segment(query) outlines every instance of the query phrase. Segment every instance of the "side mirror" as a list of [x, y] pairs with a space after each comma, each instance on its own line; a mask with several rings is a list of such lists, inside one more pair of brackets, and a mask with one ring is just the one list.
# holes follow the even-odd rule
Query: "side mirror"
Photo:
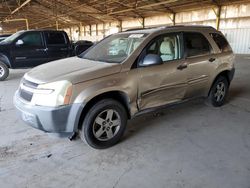
[[16, 46], [20, 46], [24, 44], [23, 40], [19, 39], [16, 43]]
[[155, 54], [149, 54], [145, 56], [143, 60], [143, 62], [142, 60], [139, 64], [140, 67], [145, 67], [154, 65], [158, 65], [163, 64], [163, 62], [160, 56]]

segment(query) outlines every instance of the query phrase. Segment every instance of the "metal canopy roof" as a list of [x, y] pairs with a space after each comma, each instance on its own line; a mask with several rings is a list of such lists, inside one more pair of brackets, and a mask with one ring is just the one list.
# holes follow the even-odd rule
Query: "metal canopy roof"
[[87, 25], [108, 22], [126, 20], [130, 18], [143, 18], [165, 13], [170, 13], [172, 14], [185, 11], [195, 10], [203, 8], [227, 5], [237, 3], [249, 2], [249, 0], [175, 0], [106, 0], [100, 1], [102, 0], [2, 0], [0, 7], [0, 25], [6, 30], [26, 29], [25, 21], [29, 23], [29, 28], [55, 28], [56, 22], [60, 27], [65, 27], [81, 23], [83, 25]]

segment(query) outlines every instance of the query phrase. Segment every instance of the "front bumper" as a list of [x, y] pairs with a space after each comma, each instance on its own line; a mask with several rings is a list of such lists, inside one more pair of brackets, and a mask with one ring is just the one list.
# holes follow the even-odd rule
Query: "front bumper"
[[18, 92], [16, 92], [14, 98], [14, 104], [18, 111], [18, 113], [22, 120], [29, 125], [35, 128], [42, 130], [46, 132], [52, 132], [59, 133], [72, 132], [77, 131], [81, 113], [83, 108], [82, 104], [74, 104], [57, 107], [49, 107], [37, 106], [29, 104], [24, 101], [18, 96]]

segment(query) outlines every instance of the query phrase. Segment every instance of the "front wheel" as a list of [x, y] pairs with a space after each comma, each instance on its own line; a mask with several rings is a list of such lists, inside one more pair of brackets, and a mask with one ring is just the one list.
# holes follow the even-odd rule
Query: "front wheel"
[[213, 85], [211, 89], [207, 101], [208, 99], [208, 104], [209, 102], [212, 106], [217, 107], [222, 106], [225, 102], [229, 87], [229, 85], [228, 80], [223, 76], [221, 76], [217, 78]]
[[6, 79], [8, 77], [9, 73], [9, 69], [8, 68], [4, 63], [0, 62], [0, 81], [2, 81]]
[[83, 123], [80, 133], [81, 139], [86, 140], [87, 144], [94, 148], [99, 149], [104, 149], [112, 146], [119, 142], [125, 131], [127, 122], [127, 114], [122, 104], [112, 99], [105, 99], [98, 102], [90, 108], [85, 117]]

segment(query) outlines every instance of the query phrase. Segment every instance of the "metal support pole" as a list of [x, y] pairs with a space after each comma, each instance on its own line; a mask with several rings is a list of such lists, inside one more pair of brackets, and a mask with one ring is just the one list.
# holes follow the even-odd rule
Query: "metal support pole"
[[70, 38], [72, 41], [72, 32], [71, 27], [69, 28], [70, 32]]
[[145, 28], [145, 18], [143, 16], [142, 21], [142, 27]]
[[82, 23], [80, 21], [79, 28], [79, 38], [81, 38], [82, 34]]
[[89, 26], [90, 36], [92, 36], [92, 29], [90, 24]]
[[56, 20], [56, 30], [59, 30], [58, 20]]
[[96, 36], [98, 36], [98, 24], [96, 24]]
[[119, 32], [122, 32], [122, 20], [120, 20], [119, 23]]
[[216, 15], [216, 29], [219, 30], [220, 25], [221, 11], [221, 6], [218, 6], [218, 9]]
[[173, 17], [172, 20], [174, 27], [176, 24], [176, 13], [173, 13]]
[[106, 33], [105, 32], [105, 23], [104, 22], [102, 23], [103, 25], [102, 29], [103, 33], [103, 38], [104, 38]]
[[170, 14], [168, 12], [167, 16], [171, 21], [173, 25], [177, 24], [175, 22], [176, 13], [172, 12], [174, 13]]
[[26, 29], [29, 30], [29, 24], [28, 19], [25, 19], [26, 25]]

